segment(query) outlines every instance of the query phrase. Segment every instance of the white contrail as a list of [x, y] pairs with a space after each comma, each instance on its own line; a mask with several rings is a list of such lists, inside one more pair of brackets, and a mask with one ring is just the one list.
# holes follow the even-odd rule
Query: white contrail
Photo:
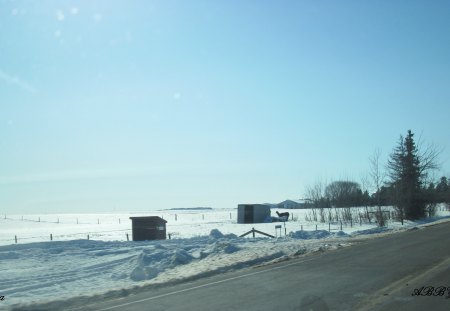
[[31, 93], [35, 93], [37, 91], [36, 88], [27, 82], [19, 78], [20, 77], [10, 75], [0, 69], [0, 80], [4, 81], [9, 84], [15, 85], [24, 90]]

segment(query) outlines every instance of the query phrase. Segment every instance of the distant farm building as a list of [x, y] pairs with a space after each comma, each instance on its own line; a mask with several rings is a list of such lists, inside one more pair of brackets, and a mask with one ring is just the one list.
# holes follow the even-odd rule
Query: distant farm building
[[312, 204], [312, 201], [308, 199], [303, 199], [305, 200], [286, 200], [277, 204], [276, 207], [282, 209], [301, 209], [310, 208]]
[[238, 204], [238, 213], [237, 222], [241, 224], [250, 223], [262, 223], [271, 221], [271, 215], [270, 206], [263, 204]]
[[132, 224], [132, 237], [133, 241], [157, 240], [166, 239], [166, 225], [167, 221], [157, 216], [147, 216], [143, 217], [130, 217]]

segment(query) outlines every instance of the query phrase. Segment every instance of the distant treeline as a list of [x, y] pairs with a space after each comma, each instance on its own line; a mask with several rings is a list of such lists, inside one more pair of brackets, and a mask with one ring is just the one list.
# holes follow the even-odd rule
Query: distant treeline
[[[386, 164], [382, 165], [380, 161], [381, 152], [377, 149], [370, 158], [370, 165], [369, 178], [363, 178], [363, 189], [358, 182], [344, 180], [336, 181], [326, 184], [319, 182], [307, 189], [306, 195], [311, 201], [311, 207], [316, 208], [371, 206], [377, 206], [381, 225], [383, 224], [381, 206], [394, 206], [397, 212], [398, 217], [403, 223], [404, 219], [413, 220], [434, 215], [436, 203], [445, 203], [450, 204], [450, 184], [448, 178], [444, 176], [434, 182], [429, 176], [431, 171], [439, 170], [438, 159], [440, 152], [435, 146], [431, 145], [423, 148], [421, 142], [416, 143], [413, 132], [409, 131], [405, 137], [401, 136], [396, 147], [392, 151]], [[372, 189], [372, 194], [366, 189]]]
[[[313, 198], [307, 204], [311, 207], [315, 208], [348, 207], [375, 206], [395, 206], [396, 202], [397, 190], [394, 185], [383, 185], [374, 194], [369, 194], [368, 190], [362, 191], [360, 183], [351, 181], [335, 181], [325, 186], [325, 191], [323, 195], [316, 196], [312, 195]], [[428, 203], [450, 203], [450, 186], [448, 177], [442, 176], [438, 182], [431, 182], [420, 189], [420, 196]]]

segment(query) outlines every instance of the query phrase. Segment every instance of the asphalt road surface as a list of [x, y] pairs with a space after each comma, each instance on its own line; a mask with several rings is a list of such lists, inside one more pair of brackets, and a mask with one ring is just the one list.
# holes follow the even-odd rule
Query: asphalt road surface
[[[120, 298], [110, 298], [81, 306], [65, 307], [71, 310], [111, 310], [115, 311], [168, 310], [258, 310], [290, 310], [313, 311], [338, 310], [450, 310], [450, 279], [450, 222], [424, 228], [386, 236], [381, 238], [366, 240], [349, 247], [266, 266], [248, 269], [207, 278], [174, 286], [146, 291]], [[430, 286], [435, 287], [433, 292]]]

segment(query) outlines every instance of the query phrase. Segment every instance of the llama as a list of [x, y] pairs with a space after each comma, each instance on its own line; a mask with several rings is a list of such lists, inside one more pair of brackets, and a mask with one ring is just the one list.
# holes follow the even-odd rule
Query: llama
[[279, 218], [284, 218], [283, 222], [284, 221], [285, 221], [289, 220], [289, 216], [290, 216], [289, 212], [287, 212], [279, 213], [277, 210], [276, 213], [277, 214]]

